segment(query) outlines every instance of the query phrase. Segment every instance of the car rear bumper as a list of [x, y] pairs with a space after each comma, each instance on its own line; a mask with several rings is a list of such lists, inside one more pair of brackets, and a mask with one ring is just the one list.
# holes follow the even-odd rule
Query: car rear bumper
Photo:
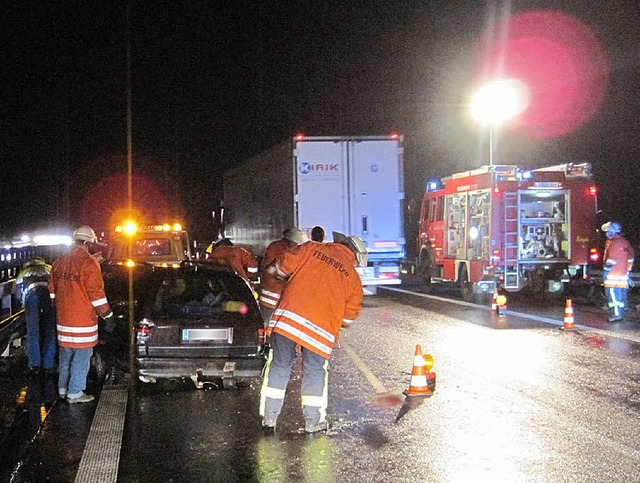
[[206, 377], [228, 377], [253, 378], [261, 376], [266, 360], [264, 356], [257, 356], [256, 358], [236, 359], [212, 359], [184, 358], [178, 359], [137, 357], [138, 375], [157, 379], [190, 377], [199, 373]]

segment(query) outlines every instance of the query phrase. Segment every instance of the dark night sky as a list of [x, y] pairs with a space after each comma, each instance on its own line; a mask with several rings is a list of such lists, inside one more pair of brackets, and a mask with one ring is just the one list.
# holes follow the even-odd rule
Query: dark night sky
[[[132, 78], [134, 173], [154, 182], [168, 203], [158, 203], [168, 215], [183, 217], [200, 239], [214, 236], [209, 216], [220, 194], [219, 183], [223, 169], [300, 131], [310, 135], [375, 135], [396, 131], [405, 135], [406, 197], [418, 196], [428, 178], [486, 164], [485, 132], [465, 118], [465, 96], [472, 77], [475, 46], [494, 11], [504, 8], [504, 3], [459, 0], [427, 1], [295, 1], [284, 7], [279, 2], [235, 1], [168, 2], [132, 1]], [[20, 230], [54, 224], [93, 223], [92, 213], [126, 206], [126, 186], [121, 175], [126, 172], [126, 9], [123, 2], [65, 2], [65, 7], [4, 2], [0, 23], [2, 113], [0, 235], [11, 236]], [[621, 219], [635, 244], [640, 240], [639, 186], [640, 150], [640, 26], [636, 0], [570, 1], [510, 1], [512, 13], [551, 8], [574, 16], [592, 29], [609, 59], [610, 77], [604, 101], [593, 117], [576, 131], [554, 139], [531, 139], [515, 131], [502, 131], [496, 146], [496, 162], [534, 167], [570, 161], [590, 161], [594, 167], [605, 217]]]

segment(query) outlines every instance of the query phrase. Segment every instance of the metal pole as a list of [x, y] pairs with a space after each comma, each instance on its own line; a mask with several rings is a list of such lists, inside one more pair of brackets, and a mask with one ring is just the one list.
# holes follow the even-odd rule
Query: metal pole
[[[132, 98], [131, 75], [131, 8], [129, 2], [127, 5], [126, 56], [127, 106], [127, 174], [128, 216], [129, 220], [133, 220], [133, 200], [132, 177], [133, 168], [132, 151]], [[135, 387], [135, 379], [134, 312], [133, 267], [129, 267], [127, 271], [128, 273], [128, 329], [129, 353], [130, 389]], [[132, 255], [132, 245], [133, 239], [129, 237], [127, 246], [128, 258], [131, 259]]]
[[489, 122], [489, 166], [493, 166], [493, 122]]

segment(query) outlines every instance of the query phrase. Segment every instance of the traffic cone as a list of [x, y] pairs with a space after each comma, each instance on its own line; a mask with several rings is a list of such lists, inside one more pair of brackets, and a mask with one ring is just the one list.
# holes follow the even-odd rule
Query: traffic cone
[[566, 304], [564, 316], [564, 323], [562, 329], [565, 330], [576, 330], [574, 322], [574, 315], [571, 299], [567, 299]]
[[414, 361], [409, 389], [402, 392], [407, 396], [431, 396], [433, 392], [429, 389], [426, 374], [425, 365], [425, 361], [422, 353], [422, 349], [420, 345], [417, 345], [415, 351]]
[[495, 312], [498, 310], [497, 298], [499, 294], [497, 288], [494, 288], [492, 302], [491, 309], [494, 313]]

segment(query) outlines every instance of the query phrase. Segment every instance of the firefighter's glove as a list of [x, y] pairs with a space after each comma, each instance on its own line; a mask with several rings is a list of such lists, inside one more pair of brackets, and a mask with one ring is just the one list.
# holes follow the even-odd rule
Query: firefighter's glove
[[104, 327], [106, 332], [111, 333], [115, 332], [116, 327], [116, 323], [114, 314], [112, 310], [111, 309], [108, 313], [104, 314], [101, 316], [104, 322]]

